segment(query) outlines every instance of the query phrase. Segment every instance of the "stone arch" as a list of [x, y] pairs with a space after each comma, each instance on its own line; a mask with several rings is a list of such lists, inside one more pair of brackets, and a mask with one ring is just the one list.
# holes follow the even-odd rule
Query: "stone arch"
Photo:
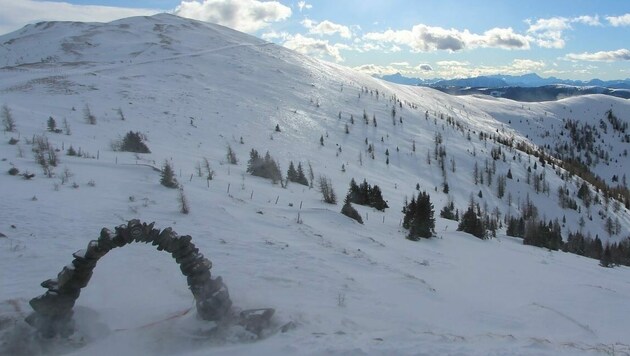
[[195, 299], [198, 316], [207, 321], [218, 321], [228, 315], [232, 305], [227, 288], [220, 277], [212, 280], [210, 270], [212, 263], [202, 255], [192, 242], [191, 235], [178, 236], [170, 227], [160, 231], [154, 228], [154, 223], [147, 224], [135, 219], [115, 228], [113, 232], [106, 228], [102, 228], [99, 239], [90, 241], [86, 249], [75, 252], [71, 264], [64, 266], [55, 279], [49, 279], [40, 284], [48, 290], [43, 294], [30, 300], [30, 304], [34, 311], [26, 318], [26, 322], [35, 328], [43, 337], [68, 336], [74, 332], [73, 307], [80, 294], [81, 289], [87, 286], [99, 259], [115, 248], [124, 246], [133, 242], [150, 243], [159, 250], [169, 252], [180, 267], [182, 273], [187, 279], [187, 283]]

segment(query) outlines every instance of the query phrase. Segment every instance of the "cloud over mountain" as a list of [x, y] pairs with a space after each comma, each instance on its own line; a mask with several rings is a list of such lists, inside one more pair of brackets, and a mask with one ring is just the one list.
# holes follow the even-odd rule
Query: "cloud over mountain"
[[239, 0], [203, 0], [202, 2], [194, 1], [182, 1], [179, 6], [175, 9], [174, 13], [179, 16], [220, 24], [241, 31], [251, 33], [266, 27], [271, 23], [285, 20], [292, 15], [291, 9], [277, 1]]
[[572, 61], [598, 61], [605, 62], [626, 61], [630, 61], [630, 50], [626, 49], [617, 49], [619, 50], [606, 51], [602, 51], [591, 53], [587, 52], [581, 53], [570, 53], [563, 58]]
[[526, 49], [530, 48], [529, 39], [525, 36], [515, 33], [512, 28], [493, 28], [481, 34], [472, 33], [468, 30], [448, 29], [420, 24], [413, 26], [411, 30], [387, 30], [383, 32], [369, 32], [362, 37], [367, 40], [378, 42], [392, 43], [409, 47], [414, 52], [429, 52], [439, 50], [456, 51], [481, 47], [487, 47], [507, 49]]

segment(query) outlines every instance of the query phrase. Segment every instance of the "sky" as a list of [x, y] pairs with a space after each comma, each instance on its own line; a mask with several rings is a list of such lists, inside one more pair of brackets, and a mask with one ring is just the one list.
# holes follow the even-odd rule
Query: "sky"
[[525, 2], [504, 0], [299, 0], [264, 1], [260, 0], [99, 0], [40, 1], [30, 0], [0, 0], [0, 34], [11, 32], [29, 23], [52, 20], [105, 22], [124, 17], [168, 12], [184, 17], [221, 24], [279, 44], [302, 53], [377, 75], [400, 73], [406, 76], [424, 78], [453, 78], [495, 74], [518, 75], [534, 72], [544, 77], [586, 80], [596, 78], [607, 80], [630, 78], [630, 0], [529, 0]]

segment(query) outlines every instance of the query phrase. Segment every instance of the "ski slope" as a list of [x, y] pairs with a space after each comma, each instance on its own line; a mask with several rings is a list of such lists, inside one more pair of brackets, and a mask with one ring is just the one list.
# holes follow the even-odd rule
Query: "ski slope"
[[[579, 217], [590, 215], [582, 229], [607, 241], [619, 241], [630, 232], [630, 214], [624, 207], [606, 212], [620, 221], [622, 233], [608, 237], [599, 204], [579, 212], [558, 207], [556, 189], [565, 184], [549, 165], [535, 169], [547, 179], [551, 194], [537, 193], [525, 181], [527, 170], [537, 159], [521, 152], [505, 150], [506, 160], [495, 161], [497, 174], [511, 170], [515, 178], [506, 183], [511, 199], [497, 197], [496, 185], [474, 184], [472, 174], [474, 162], [483, 167], [496, 143], [478, 138], [479, 131], [542, 145], [547, 143], [534, 134], [558, 129], [568, 107], [581, 121], [601, 116], [611, 107], [622, 120], [630, 117], [629, 101], [596, 95], [530, 105], [486, 97], [453, 97], [431, 89], [397, 85], [360, 74], [341, 66], [313, 59], [224, 27], [163, 14], [155, 16], [123, 19], [109, 23], [40, 23], [0, 37], [0, 103], [10, 107], [19, 132], [4, 132], [0, 148], [0, 170], [7, 172], [12, 167], [37, 174], [31, 181], [0, 173], [0, 230], [0, 314], [0, 336], [6, 351], [32, 353], [109, 355], [166, 354], [465, 354], [475, 355], [502, 354], [557, 355], [630, 353], [630, 341], [627, 335], [630, 291], [628, 267], [600, 268], [597, 260], [529, 246], [499, 230], [497, 238], [483, 240], [455, 231], [458, 223], [439, 218], [439, 210], [451, 199], [462, 214], [471, 198], [502, 215], [520, 213], [520, 206], [529, 196], [546, 220], [564, 217], [563, 236], [578, 229]], [[205, 325], [195, 318], [193, 298], [172, 257], [149, 246], [129, 246], [104, 256], [74, 308], [78, 332], [70, 341], [45, 342], [34, 338], [21, 320], [29, 311], [28, 300], [44, 292], [38, 284], [54, 275], [104, 227], [112, 228], [133, 218], [155, 223], [157, 228], [171, 227], [181, 235], [191, 235], [199, 250], [213, 262], [212, 274], [223, 276], [235, 305], [241, 308], [275, 307], [274, 326], [292, 322], [296, 328], [258, 341], [244, 340], [240, 332], [213, 339], [198, 337]], [[291, 183], [286, 188], [246, 173], [249, 150], [271, 153], [285, 173], [290, 161], [312, 166], [315, 176], [329, 176], [340, 203], [324, 204], [317, 189]], [[417, 193], [416, 185], [430, 193], [436, 216], [436, 238], [412, 243], [400, 225], [404, 200]], [[364, 220], [363, 226], [339, 213], [350, 179], [379, 185], [390, 207], [384, 212], [356, 205]], [[58, 149], [60, 163], [48, 179], [35, 161], [27, 140], [42, 134]], [[177, 191], [160, 186], [156, 170], [166, 160], [172, 163], [191, 206], [189, 215], [179, 213]], [[146, 134], [150, 155], [113, 151], [111, 143], [131, 130]], [[443, 177], [433, 153], [436, 133], [441, 134], [446, 154], [448, 194], [442, 192]], [[598, 171], [605, 177], [629, 173], [626, 158]], [[195, 165], [207, 157], [217, 175], [210, 181], [197, 175]], [[52, 115], [60, 128], [65, 117], [72, 134], [46, 132], [46, 120]], [[231, 166], [225, 159], [228, 144], [236, 153], [240, 163]], [[94, 126], [84, 120], [86, 104], [98, 120]], [[70, 145], [92, 158], [65, 156]], [[576, 179], [566, 184], [574, 196], [581, 182]], [[611, 141], [616, 154], [628, 145]], [[374, 145], [374, 160], [368, 155], [366, 142]], [[447, 116], [457, 121], [458, 129], [446, 122]], [[20, 139], [16, 146], [8, 143], [11, 137]], [[60, 184], [67, 167], [68, 182]], [[396, 107], [395, 126], [392, 120], [392, 106]]]

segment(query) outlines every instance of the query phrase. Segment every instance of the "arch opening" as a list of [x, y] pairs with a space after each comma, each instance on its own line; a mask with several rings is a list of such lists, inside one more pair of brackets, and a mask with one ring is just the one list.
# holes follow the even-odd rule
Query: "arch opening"
[[33, 327], [44, 337], [50, 338], [58, 335], [66, 337], [74, 333], [73, 308], [80, 295], [81, 289], [87, 286], [99, 259], [115, 248], [122, 247], [133, 242], [150, 243], [160, 251], [165, 251], [171, 254], [187, 281], [188, 286], [194, 297], [198, 316], [203, 320], [219, 321], [229, 316], [232, 304], [227, 287], [220, 277], [213, 279], [210, 272], [212, 265], [211, 261], [204, 257], [192, 242], [192, 237], [188, 235], [180, 236], [169, 227], [163, 230], [155, 229], [153, 223], [147, 224], [135, 219], [116, 227], [113, 231], [103, 228], [98, 239], [89, 242], [87, 248], [73, 253], [74, 258], [71, 263], [63, 267], [56, 277], [42, 282], [41, 286], [47, 289], [45, 293], [30, 300], [30, 304], [34, 311], [26, 318], [26, 322]]

